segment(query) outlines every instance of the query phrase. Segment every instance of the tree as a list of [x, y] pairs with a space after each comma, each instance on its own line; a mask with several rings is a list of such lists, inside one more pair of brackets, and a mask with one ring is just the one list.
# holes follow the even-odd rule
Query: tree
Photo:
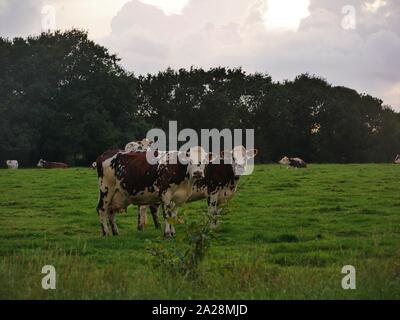
[[246, 74], [242, 69], [218, 67], [207, 70], [196, 68], [174, 70], [170, 68], [160, 72], [137, 77], [120, 66], [118, 57], [89, 39], [86, 32], [75, 30], [61, 32], [43, 33], [35, 37], [7, 39], [0, 37], [0, 137], [0, 161], [13, 158], [19, 160], [23, 166], [34, 165], [40, 157], [56, 161], [65, 161], [72, 165], [87, 165], [108, 148], [123, 147], [127, 142], [143, 138], [148, 130], [155, 127], [168, 130], [168, 122], [175, 119], [178, 123], [178, 129], [191, 128], [200, 133], [200, 129], [255, 129], [256, 147], [261, 151], [257, 161], [265, 162], [276, 161], [284, 155], [301, 157], [310, 162], [389, 162], [400, 152], [400, 114], [383, 105], [381, 100], [355, 91], [349, 88], [332, 86], [324, 79], [307, 74], [300, 75], [292, 81], [274, 82], [267, 73]]
[[57, 161], [66, 161], [72, 164], [87, 164], [93, 161], [99, 153], [108, 147], [120, 147], [124, 143], [143, 136], [147, 130], [147, 125], [136, 117], [137, 99], [136, 89], [137, 81], [133, 74], [127, 73], [118, 64], [119, 59], [105, 48], [88, 39], [87, 33], [77, 30], [63, 32], [43, 33], [39, 36], [24, 39], [18, 38], [11, 40], [0, 38], [0, 71], [1, 119], [0, 134], [4, 139], [0, 146], [1, 159], [12, 157], [22, 159], [25, 165], [33, 165], [39, 157]]

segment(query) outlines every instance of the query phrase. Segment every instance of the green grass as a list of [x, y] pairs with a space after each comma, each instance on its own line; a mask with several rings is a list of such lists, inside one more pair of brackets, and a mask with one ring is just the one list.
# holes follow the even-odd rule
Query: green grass
[[[97, 179], [95, 171], [79, 168], [64, 170], [0, 170], [0, 299], [385, 299], [400, 299], [400, 167], [393, 165], [372, 165], [312, 165], [306, 170], [291, 170], [275, 165], [259, 165], [253, 175], [241, 179], [238, 193], [230, 204], [229, 214], [223, 217], [209, 251], [200, 266], [199, 277], [193, 281], [155, 268], [153, 258], [146, 249], [156, 243], [164, 243], [161, 232], [155, 230], [150, 221], [144, 232], [136, 231], [136, 207], [130, 207], [127, 214], [120, 214], [117, 219], [120, 230], [119, 237], [100, 237], [100, 226], [95, 208], [97, 203]], [[57, 289], [46, 291], [41, 288], [42, 266], [47, 264], [54, 265], [57, 272]], [[356, 267], [357, 290], [343, 290], [341, 268], [349, 264]], [[205, 201], [187, 205], [188, 219], [197, 219], [206, 209]], [[177, 233], [183, 233], [184, 226], [178, 226]], [[175, 239], [169, 245], [175, 245]]]

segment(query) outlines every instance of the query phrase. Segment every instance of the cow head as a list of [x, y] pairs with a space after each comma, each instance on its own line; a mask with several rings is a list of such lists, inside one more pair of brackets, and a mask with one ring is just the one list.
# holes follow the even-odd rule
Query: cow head
[[236, 146], [233, 150], [227, 151], [226, 150], [222, 152], [222, 156], [226, 162], [233, 164], [232, 165], [235, 176], [240, 176], [245, 174], [247, 168], [248, 162], [248, 160], [253, 158], [258, 154], [258, 150], [256, 149], [246, 150], [244, 146]]
[[282, 158], [279, 162], [279, 164], [285, 165], [289, 165], [290, 161], [288, 157], [286, 156]]
[[145, 151], [149, 150], [150, 146], [155, 142], [149, 139], [145, 138], [140, 142], [141, 148], [142, 146], [143, 151]]
[[42, 159], [40, 159], [37, 165], [37, 167], [42, 168], [43, 168], [45, 161]]
[[178, 156], [179, 160], [182, 164], [187, 164], [188, 167], [187, 170], [188, 173], [191, 178], [198, 179], [204, 178], [205, 174], [205, 168], [207, 164], [215, 160], [216, 156], [211, 153], [207, 153], [202, 147], [198, 146], [190, 148], [187, 152], [179, 152]]

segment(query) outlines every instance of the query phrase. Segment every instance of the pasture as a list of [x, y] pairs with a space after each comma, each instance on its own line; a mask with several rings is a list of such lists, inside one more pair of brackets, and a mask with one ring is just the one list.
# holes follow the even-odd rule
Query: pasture
[[[155, 268], [153, 258], [148, 251], [149, 246], [165, 243], [161, 232], [154, 229], [150, 216], [146, 231], [136, 231], [137, 216], [135, 207], [129, 207], [128, 213], [118, 215], [117, 221], [121, 234], [117, 237], [100, 237], [100, 226], [95, 208], [97, 204], [97, 177], [95, 171], [85, 168], [46, 170], [34, 169], [0, 170], [0, 299], [385, 299], [400, 299], [400, 166], [388, 164], [350, 165], [315, 165], [305, 170], [289, 169], [276, 165], [258, 165], [253, 175], [241, 179], [238, 192], [229, 207], [229, 213], [223, 217], [207, 254], [199, 267], [199, 277], [193, 280]], [[57, 289], [45, 291], [41, 287], [42, 265], [54, 265], [57, 273]], [[341, 285], [343, 265], [355, 265], [357, 290], [343, 290]], [[205, 200], [187, 205], [185, 210], [188, 220], [198, 219], [207, 208]], [[177, 229], [178, 237], [185, 226], [179, 225]], [[174, 239], [167, 244], [174, 246]]]

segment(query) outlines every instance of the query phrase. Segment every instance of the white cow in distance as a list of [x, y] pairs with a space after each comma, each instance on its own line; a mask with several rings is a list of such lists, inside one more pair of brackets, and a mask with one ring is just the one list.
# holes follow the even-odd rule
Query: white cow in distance
[[8, 167], [8, 169], [18, 169], [19, 165], [17, 160], [7, 160], [6, 163]]
[[395, 159], [394, 162], [396, 164], [400, 164], [400, 154], [398, 154]]
[[297, 157], [295, 158], [290, 158], [286, 156], [284, 156], [279, 162], [279, 164], [286, 165], [288, 165], [288, 167], [299, 168], [306, 168], [307, 166], [306, 162], [303, 160]]

